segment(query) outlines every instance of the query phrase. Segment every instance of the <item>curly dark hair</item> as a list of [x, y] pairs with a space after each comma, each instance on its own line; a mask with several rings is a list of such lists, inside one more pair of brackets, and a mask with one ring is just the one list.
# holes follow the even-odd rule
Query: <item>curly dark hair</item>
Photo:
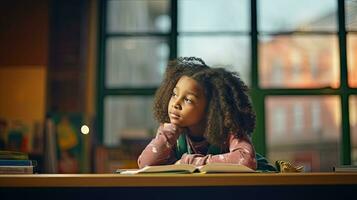
[[256, 121], [256, 116], [250, 99], [248, 95], [248, 88], [237, 73], [228, 71], [222, 68], [212, 68], [206, 65], [202, 59], [191, 57], [183, 57], [169, 62], [165, 74], [164, 78], [160, 86], [156, 92], [154, 100], [154, 115], [160, 124], [170, 122], [168, 114], [168, 104], [171, 97], [172, 91], [180, 77], [187, 76], [197, 81], [204, 88], [207, 101], [207, 118], [205, 134], [209, 143], [220, 146], [226, 141], [229, 132], [231, 132], [237, 135], [238, 138], [246, 135], [250, 136], [254, 130]]

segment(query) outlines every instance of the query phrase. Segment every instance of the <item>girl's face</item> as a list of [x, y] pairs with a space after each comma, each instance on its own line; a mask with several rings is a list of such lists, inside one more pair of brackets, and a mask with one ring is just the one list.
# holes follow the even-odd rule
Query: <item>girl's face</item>
[[174, 89], [173, 89], [171, 98], [168, 105], [168, 113], [171, 123], [175, 124], [181, 127], [195, 128], [198, 125], [202, 124], [202, 122], [205, 118], [206, 109], [207, 101], [205, 95], [204, 90], [200, 84], [195, 80], [187, 76], [182, 76], [178, 81]]

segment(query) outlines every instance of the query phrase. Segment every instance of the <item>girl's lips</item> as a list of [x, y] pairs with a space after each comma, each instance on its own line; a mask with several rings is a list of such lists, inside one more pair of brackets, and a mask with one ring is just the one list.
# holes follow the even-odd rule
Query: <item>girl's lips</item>
[[176, 119], [180, 118], [180, 115], [179, 115], [175, 113], [170, 112], [169, 115], [170, 117]]

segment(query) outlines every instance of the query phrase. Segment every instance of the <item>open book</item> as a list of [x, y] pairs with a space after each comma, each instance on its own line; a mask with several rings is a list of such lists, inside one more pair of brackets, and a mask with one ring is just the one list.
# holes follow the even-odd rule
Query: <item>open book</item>
[[179, 164], [167, 165], [151, 166], [147, 166], [141, 169], [133, 169], [125, 170], [119, 169], [115, 172], [117, 173], [124, 174], [129, 174], [150, 173], [240, 173], [255, 172], [255, 171], [243, 165], [232, 164], [222, 163], [214, 163], [210, 164], [207, 164], [202, 166], [198, 166], [187, 164]]

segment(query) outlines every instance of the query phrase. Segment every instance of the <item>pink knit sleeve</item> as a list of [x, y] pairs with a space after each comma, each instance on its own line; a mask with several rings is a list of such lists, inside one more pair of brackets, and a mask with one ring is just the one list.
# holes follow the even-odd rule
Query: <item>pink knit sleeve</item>
[[179, 163], [193, 164], [198, 166], [203, 165], [210, 163], [231, 163], [244, 165], [250, 168], [255, 170], [257, 168], [257, 164], [255, 156], [255, 151], [253, 146], [248, 136], [240, 138], [237, 138], [234, 134], [230, 134], [228, 138], [229, 146], [229, 152], [227, 153], [216, 155], [212, 155], [210, 154], [205, 156], [198, 154], [184, 154], [178, 162]]
[[176, 141], [178, 138], [181, 130], [176, 125], [172, 124], [163, 124], [158, 128], [156, 136], [146, 147], [138, 158], [138, 163], [139, 169], [149, 165], [155, 165], [172, 164], [177, 160], [175, 154]]

